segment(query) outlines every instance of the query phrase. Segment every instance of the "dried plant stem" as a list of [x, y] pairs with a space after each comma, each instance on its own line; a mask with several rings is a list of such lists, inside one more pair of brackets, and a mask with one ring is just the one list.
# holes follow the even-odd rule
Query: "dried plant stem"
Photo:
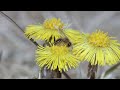
[[[9, 21], [19, 28], [24, 34], [24, 31], [14, 20], [4, 13], [5, 12], [0, 11], [0, 14], [4, 17]], [[42, 77], [45, 77], [46, 75], [46, 79], [47, 78], [46, 74], [47, 72], [51, 72], [50, 75], [51, 73], [50, 77], [51, 77], [55, 76], [51, 74], [54, 72], [57, 72], [57, 77], [60, 78], [61, 78], [61, 73], [57, 71], [59, 70], [53, 71], [51, 71], [46, 69], [46, 72], [45, 74], [44, 70], [45, 68], [42, 69], [43, 74]], [[35, 45], [38, 46], [39, 44], [32, 39], [29, 40]], [[66, 78], [70, 79], [69, 75], [66, 74], [68, 73], [63, 72], [63, 74]], [[49, 75], [49, 74], [48, 73], [48, 75]]]
[[97, 68], [98, 70], [98, 65], [91, 65], [91, 63], [89, 63], [88, 68], [88, 73], [87, 77], [90, 79], [95, 79], [96, 78]]
[[63, 71], [62, 72], [67, 79], [71, 79], [71, 78], [68, 74]]

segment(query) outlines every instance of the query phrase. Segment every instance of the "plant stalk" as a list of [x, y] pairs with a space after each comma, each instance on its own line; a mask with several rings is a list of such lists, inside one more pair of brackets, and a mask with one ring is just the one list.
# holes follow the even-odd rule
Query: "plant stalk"
[[62, 77], [62, 76], [59, 70], [58, 69], [54, 70], [46, 69], [48, 68], [44, 67], [41, 69], [41, 79], [58, 79]]
[[91, 65], [91, 63], [89, 63], [88, 68], [88, 74], [87, 75], [88, 79], [95, 79], [96, 78], [97, 68], [98, 70], [98, 65]]

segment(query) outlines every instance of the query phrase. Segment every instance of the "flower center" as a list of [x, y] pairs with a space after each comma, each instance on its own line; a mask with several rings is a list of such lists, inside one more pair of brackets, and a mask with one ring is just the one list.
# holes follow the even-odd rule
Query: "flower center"
[[105, 47], [109, 46], [110, 42], [110, 36], [109, 38], [108, 33], [103, 33], [105, 32], [98, 30], [100, 31], [97, 31], [93, 33], [89, 36], [88, 42], [94, 46], [101, 47]]
[[62, 23], [61, 20], [62, 19], [52, 18], [50, 19], [46, 19], [43, 24], [44, 28], [49, 29], [63, 29], [64, 25], [63, 21]]
[[53, 54], [60, 55], [64, 55], [69, 52], [69, 48], [68, 48], [65, 46], [53, 46], [51, 47], [51, 51]]

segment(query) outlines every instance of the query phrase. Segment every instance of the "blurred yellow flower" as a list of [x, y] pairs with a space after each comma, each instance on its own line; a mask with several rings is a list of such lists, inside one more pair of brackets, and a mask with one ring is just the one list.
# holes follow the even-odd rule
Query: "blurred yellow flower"
[[92, 64], [90, 65], [95, 65], [97, 64], [102, 66], [105, 65], [112, 65], [118, 63], [120, 60], [120, 42], [119, 44], [117, 40], [113, 40], [113, 37], [108, 36], [108, 33], [104, 33], [103, 31], [97, 30], [98, 31], [91, 33], [93, 34], [85, 34], [81, 37], [83, 37], [81, 41], [74, 46], [73, 50], [73, 54], [75, 54], [81, 61], [86, 60]]
[[65, 46], [56, 46], [54, 45], [50, 47], [46, 46], [48, 47], [38, 47], [38, 49], [36, 51], [36, 62], [40, 67], [41, 68], [45, 66], [49, 69], [54, 70], [58, 69], [61, 73], [63, 71], [61, 70], [67, 71], [67, 70], [72, 68], [72, 67], [74, 68], [78, 66], [79, 62], [80, 61], [76, 59], [76, 58], [71, 52], [70, 48], [69, 48]]
[[53, 42], [52, 43], [56, 40], [62, 37], [62, 38], [66, 37], [74, 44], [77, 42], [75, 41], [81, 38], [80, 33], [79, 31], [65, 28], [67, 25], [62, 22], [61, 19], [53, 18], [49, 18], [51, 19], [46, 19], [43, 24], [39, 25], [28, 25], [25, 30], [25, 34], [29, 39], [33, 38], [35, 41], [38, 40], [45, 40], [49, 42]]

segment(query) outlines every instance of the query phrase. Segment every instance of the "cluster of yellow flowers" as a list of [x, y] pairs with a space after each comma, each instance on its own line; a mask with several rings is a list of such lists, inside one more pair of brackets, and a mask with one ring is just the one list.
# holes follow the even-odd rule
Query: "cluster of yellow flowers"
[[[59, 71], [62, 72], [62, 70], [66, 71], [69, 69], [74, 68], [78, 66], [80, 62], [85, 61], [85, 60], [91, 63], [91, 65], [102, 65], [100, 66], [107, 65], [112, 65], [118, 63], [120, 60], [120, 43], [118, 43], [118, 41], [113, 39], [113, 37], [111, 37], [107, 34], [109, 33], [104, 33], [104, 32], [100, 30], [96, 30], [96, 31], [90, 34], [81, 32], [78, 31], [80, 30], [69, 29], [71, 28], [64, 28], [67, 26], [60, 20], [62, 19], [53, 18], [49, 18], [51, 19], [46, 19], [43, 24], [39, 25], [30, 25], [26, 27], [25, 34], [27, 37], [27, 38], [31, 39], [31, 38], [35, 40], [35, 41], [39, 40], [43, 40], [49, 43], [51, 45], [44, 47], [40, 45], [39, 45], [37, 50], [36, 51], [36, 60], [35, 60], [40, 67], [41, 68], [45, 66], [49, 69], [54, 70], [58, 68]], [[55, 44], [56, 41], [63, 38], [67, 38], [72, 44], [72, 49], [65, 44]]]

